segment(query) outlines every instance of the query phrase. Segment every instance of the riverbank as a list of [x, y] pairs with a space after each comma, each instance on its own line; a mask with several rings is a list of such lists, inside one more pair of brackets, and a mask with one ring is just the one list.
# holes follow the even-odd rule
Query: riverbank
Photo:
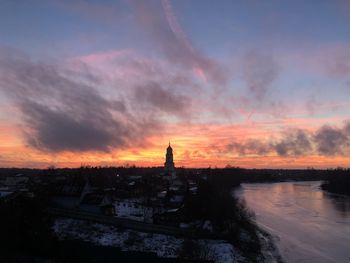
[[335, 194], [350, 196], [350, 180], [349, 182], [337, 181], [326, 181], [321, 185], [321, 189], [330, 193]]
[[332, 193], [350, 196], [350, 170], [348, 169], [339, 169], [341, 168], [334, 170], [331, 172], [329, 174], [320, 187], [324, 190]]
[[284, 263], [284, 262], [276, 245], [276, 241], [274, 237], [266, 231], [262, 229], [263, 228], [257, 226], [258, 235], [261, 245], [261, 252], [265, 261], [263, 262], [278, 263]]

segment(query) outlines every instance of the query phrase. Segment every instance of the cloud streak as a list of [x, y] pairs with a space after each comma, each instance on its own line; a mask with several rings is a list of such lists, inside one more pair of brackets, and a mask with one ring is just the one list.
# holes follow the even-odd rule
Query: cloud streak
[[343, 127], [338, 128], [327, 125], [322, 126], [314, 132], [301, 129], [291, 129], [281, 134], [280, 138], [276, 139], [272, 137], [266, 140], [252, 139], [248, 139], [243, 142], [231, 142], [225, 146], [225, 151], [230, 152], [237, 153], [242, 156], [247, 155], [256, 155], [261, 156], [274, 155], [276, 154], [283, 157], [292, 156], [306, 156], [314, 154], [325, 156], [331, 156], [344, 155], [350, 153], [350, 121], [347, 121]]
[[134, 12], [140, 26], [143, 27], [146, 33], [150, 38], [159, 48], [164, 56], [171, 61], [171, 62], [191, 70], [198, 78], [216, 87], [226, 84], [228, 80], [228, 73], [224, 67], [217, 61], [208, 57], [197, 49], [195, 49], [186, 35], [178, 22], [174, 11], [169, 0], [163, 0], [161, 6], [164, 11], [160, 10], [158, 5], [151, 2], [146, 3], [138, 1], [130, 0], [129, 2]]

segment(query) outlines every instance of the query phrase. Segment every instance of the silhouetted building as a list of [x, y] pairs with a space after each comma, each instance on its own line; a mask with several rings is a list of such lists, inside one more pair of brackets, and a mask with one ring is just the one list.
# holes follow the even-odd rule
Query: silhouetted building
[[164, 166], [165, 171], [165, 175], [174, 177], [176, 176], [175, 169], [175, 165], [173, 159], [173, 150], [170, 144], [170, 140], [169, 142], [169, 146], [167, 147], [166, 154], [166, 160]]

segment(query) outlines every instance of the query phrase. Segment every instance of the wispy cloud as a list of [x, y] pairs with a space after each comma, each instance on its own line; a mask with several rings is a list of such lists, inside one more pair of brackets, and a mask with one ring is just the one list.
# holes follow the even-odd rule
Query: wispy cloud
[[272, 56], [255, 51], [251, 51], [246, 53], [242, 60], [243, 77], [246, 82], [249, 94], [250, 94], [256, 103], [257, 99], [260, 102], [264, 100], [270, 88], [272, 83], [275, 79], [278, 73], [278, 67]]
[[137, 87], [135, 91], [135, 98], [138, 102], [143, 104], [150, 105], [164, 112], [174, 114], [180, 116], [189, 116], [191, 114], [188, 110], [191, 102], [190, 98], [186, 96], [176, 94], [170, 90], [167, 90], [161, 87], [158, 83], [153, 82], [149, 82], [144, 84]]

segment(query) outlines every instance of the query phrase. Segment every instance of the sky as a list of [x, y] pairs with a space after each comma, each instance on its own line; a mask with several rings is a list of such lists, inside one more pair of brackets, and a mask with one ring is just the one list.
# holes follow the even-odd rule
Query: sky
[[165, 151], [170, 139], [174, 152], [174, 159], [176, 167], [224, 167], [228, 165], [250, 168], [319, 168], [350, 167], [350, 1], [344, 0], [291, 1], [283, 0], [222, 0], [218, 1], [200, 0], [114, 0], [96, 1], [34, 0], [30, 1], [0, 0], [0, 167], [78, 167], [82, 165], [119, 166], [121, 165], [158, 166], [164, 165]]

